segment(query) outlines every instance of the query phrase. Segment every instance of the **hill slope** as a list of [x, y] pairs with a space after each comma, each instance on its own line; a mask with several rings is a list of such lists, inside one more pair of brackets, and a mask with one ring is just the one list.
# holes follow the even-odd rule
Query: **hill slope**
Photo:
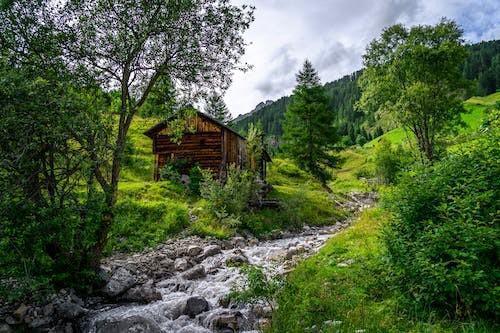
[[[361, 70], [324, 85], [329, 99], [329, 106], [336, 115], [335, 125], [339, 128], [339, 135], [344, 136], [347, 144], [354, 144], [360, 135], [368, 141], [383, 134], [382, 129], [376, 126], [374, 116], [354, 110], [354, 105], [361, 95], [356, 81], [362, 72]], [[470, 54], [463, 66], [463, 72], [465, 77], [473, 82], [470, 94], [482, 96], [492, 93], [500, 88], [500, 40], [483, 42], [467, 46]], [[282, 135], [282, 123], [287, 106], [290, 102], [290, 96], [284, 96], [274, 102], [261, 103], [254, 111], [240, 116], [233, 121], [232, 127], [242, 133], [246, 133], [250, 124], [261, 122], [266, 135], [277, 139]]]

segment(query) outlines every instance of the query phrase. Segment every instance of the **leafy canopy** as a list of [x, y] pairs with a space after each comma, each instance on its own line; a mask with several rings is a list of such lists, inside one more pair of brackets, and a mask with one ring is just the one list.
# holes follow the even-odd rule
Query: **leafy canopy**
[[429, 160], [434, 159], [436, 141], [438, 134], [460, 122], [460, 114], [463, 110], [461, 101], [466, 85], [462, 76], [461, 67], [467, 55], [462, 38], [462, 32], [455, 22], [444, 19], [435, 26], [421, 25], [409, 29], [400, 24], [392, 26], [384, 30], [381, 36], [370, 43], [364, 56], [365, 69], [360, 79], [360, 86], [363, 92], [357, 108], [370, 112], [378, 111], [379, 116], [389, 115], [415, 135], [420, 152]]

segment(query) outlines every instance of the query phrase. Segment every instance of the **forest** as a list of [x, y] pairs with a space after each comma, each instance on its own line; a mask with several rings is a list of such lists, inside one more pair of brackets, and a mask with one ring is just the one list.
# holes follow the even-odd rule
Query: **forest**
[[[341, 143], [345, 146], [356, 144], [363, 144], [381, 135], [389, 130], [393, 129], [394, 124], [381, 124], [376, 121], [373, 114], [355, 108], [355, 103], [359, 98], [361, 94], [357, 81], [362, 72], [361, 70], [324, 84], [326, 93], [329, 98], [330, 109], [334, 111], [336, 125], [339, 133], [343, 138]], [[474, 96], [484, 96], [496, 92], [500, 87], [500, 59], [500, 40], [494, 40], [465, 46], [469, 53], [462, 66], [463, 76], [471, 81], [467, 93], [467, 97]], [[270, 144], [277, 145], [283, 133], [282, 124], [287, 107], [290, 102], [290, 96], [285, 96], [249, 115], [244, 114], [240, 119], [236, 118], [230, 126], [245, 134], [251, 123], [261, 122], [265, 133], [269, 138]]]
[[500, 41], [465, 42], [466, 27], [453, 18], [443, 18], [431, 24], [392, 23], [382, 27], [365, 47], [360, 71], [323, 85], [321, 66], [305, 58], [297, 67], [293, 95], [261, 104], [259, 110], [233, 120], [227, 93], [236, 78], [254, 69], [243, 60], [250, 43], [245, 39], [252, 26], [263, 23], [256, 18], [258, 8], [222, 0], [166, 1], [162, 0], [0, 1], [0, 333], [20, 332], [161, 333], [298, 332], [499, 332], [500, 160]]

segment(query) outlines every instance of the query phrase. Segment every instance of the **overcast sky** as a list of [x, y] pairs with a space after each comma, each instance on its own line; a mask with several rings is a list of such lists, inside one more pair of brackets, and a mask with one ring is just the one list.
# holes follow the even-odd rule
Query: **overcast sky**
[[465, 39], [470, 42], [500, 38], [500, 0], [299, 0], [237, 0], [236, 3], [244, 3], [256, 6], [255, 20], [245, 35], [248, 45], [244, 60], [254, 67], [246, 73], [235, 73], [233, 84], [225, 96], [226, 103], [234, 116], [251, 111], [257, 103], [270, 99], [274, 100], [282, 96], [290, 94], [295, 84], [295, 75], [306, 58], [310, 59], [318, 71], [323, 82], [331, 81], [361, 68], [361, 57], [368, 42], [378, 36], [384, 27], [397, 23], [403, 23], [407, 25], [437, 23], [442, 16], [456, 20], [463, 27]]

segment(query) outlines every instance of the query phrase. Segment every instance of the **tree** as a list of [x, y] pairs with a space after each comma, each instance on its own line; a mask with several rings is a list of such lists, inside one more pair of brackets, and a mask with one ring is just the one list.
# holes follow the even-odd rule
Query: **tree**
[[229, 123], [232, 119], [231, 114], [224, 101], [222, 95], [215, 93], [213, 93], [207, 98], [205, 108], [205, 112], [213, 118], [219, 120], [225, 124]]
[[[30, 12], [31, 1], [17, 1], [8, 6], [6, 17], [9, 21], [2, 25], [2, 37], [13, 35], [16, 41], [11, 50], [23, 58], [25, 45], [30, 46], [30, 34], [25, 33], [16, 22], [31, 21], [35, 17], [41, 20], [34, 31], [50, 27], [60, 33], [54, 41], [62, 47], [65, 59], [76, 75], [81, 73], [82, 80], [97, 79], [104, 88], [117, 89], [120, 93], [119, 110], [112, 143], [106, 146], [107, 159], [102, 159], [96, 154], [91, 154], [94, 163], [93, 174], [105, 195], [105, 206], [100, 224], [97, 228], [97, 241], [92, 251], [96, 267], [101, 256], [112, 222], [127, 134], [131, 123], [140, 108], [144, 105], [155, 85], [163, 77], [169, 77], [184, 100], [193, 101], [214, 88], [225, 90], [231, 82], [231, 75], [234, 70], [247, 69], [238, 62], [246, 47], [242, 35], [253, 19], [253, 7], [237, 7], [224, 0], [165, 1], [106, 0], [88, 1], [82, 0], [63, 3], [42, 2], [42, 7]], [[93, 148], [91, 140], [83, 140], [79, 143], [90, 151], [101, 151]]]
[[297, 85], [294, 90], [291, 103], [289, 105], [285, 114], [284, 133], [284, 151], [302, 167], [309, 171], [325, 185], [330, 176], [325, 169], [325, 165], [334, 166], [335, 162], [335, 158], [329, 154], [328, 149], [334, 145], [337, 139], [335, 129], [333, 126], [334, 114], [328, 107], [328, 103], [324, 88], [320, 84], [319, 76], [312, 66], [310, 62], [306, 60], [302, 68], [297, 75]]
[[248, 157], [249, 169], [256, 173], [260, 171], [262, 166], [261, 161], [264, 151], [264, 135], [261, 123], [254, 124], [250, 124], [250, 125], [247, 137], [247, 149]]
[[368, 47], [364, 59], [365, 69], [359, 82], [363, 92], [357, 108], [370, 112], [376, 111], [382, 115], [389, 115], [414, 134], [421, 154], [431, 161], [435, 158], [435, 147], [437, 136], [445, 130], [460, 122], [460, 114], [463, 110], [461, 101], [466, 84], [462, 76], [461, 67], [467, 55], [466, 50], [463, 45], [462, 32], [455, 22], [444, 19], [436, 26], [420, 25], [409, 29], [399, 24], [385, 29], [380, 38], [372, 41]]

